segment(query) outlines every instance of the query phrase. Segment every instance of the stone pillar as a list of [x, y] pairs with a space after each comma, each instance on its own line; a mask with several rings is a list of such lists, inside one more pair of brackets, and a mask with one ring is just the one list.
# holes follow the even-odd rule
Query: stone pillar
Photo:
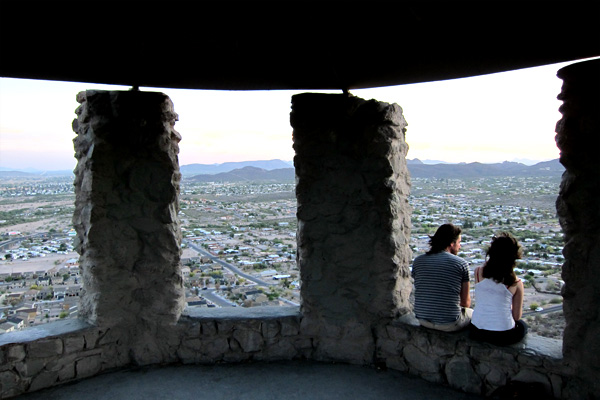
[[575, 367], [576, 375], [586, 378], [594, 387], [595, 395], [600, 397], [600, 383], [597, 379], [600, 375], [600, 160], [598, 153], [600, 146], [600, 60], [594, 60], [570, 65], [558, 71], [558, 77], [563, 80], [562, 90], [558, 98], [564, 102], [560, 109], [562, 116], [556, 126], [556, 142], [561, 151], [560, 160], [565, 168], [556, 205], [560, 223], [565, 234], [565, 246], [563, 252], [565, 260], [562, 268], [564, 307], [566, 326], [564, 333], [563, 350], [565, 361]]
[[301, 273], [303, 332], [317, 336], [317, 359], [337, 358], [351, 362], [369, 362], [373, 355], [373, 332], [376, 325], [385, 323], [399, 313], [409, 312], [409, 297], [411, 290], [409, 267], [411, 256], [409, 245], [410, 232], [409, 177], [405, 159], [408, 148], [405, 139], [406, 122], [398, 105], [364, 100], [355, 96], [307, 93], [293, 96], [291, 117], [295, 155], [294, 161], [297, 180], [296, 194], [298, 203], [298, 262]]
[[75, 173], [76, 208], [72, 219], [77, 235], [83, 283], [79, 314], [90, 322], [105, 327], [120, 325], [125, 329], [136, 327], [141, 331], [177, 321], [184, 306], [183, 281], [180, 264], [181, 232], [178, 217], [180, 176], [178, 162], [178, 144], [180, 137], [173, 127], [177, 118], [171, 100], [162, 93], [128, 91], [86, 91], [78, 94], [77, 99], [81, 105], [76, 111], [77, 117], [73, 122], [73, 129], [77, 134], [74, 145], [78, 162]]

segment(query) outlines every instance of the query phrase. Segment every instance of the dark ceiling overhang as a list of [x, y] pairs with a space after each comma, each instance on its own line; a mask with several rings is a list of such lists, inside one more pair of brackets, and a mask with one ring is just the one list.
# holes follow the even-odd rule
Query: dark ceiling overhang
[[600, 2], [559, 1], [399, 2], [117, 2], [48, 2], [38, 3], [2, 1], [0, 11], [1, 47], [0, 76], [6, 77], [175, 88], [241, 90], [296, 89], [351, 89], [405, 84], [466, 77], [600, 56]]

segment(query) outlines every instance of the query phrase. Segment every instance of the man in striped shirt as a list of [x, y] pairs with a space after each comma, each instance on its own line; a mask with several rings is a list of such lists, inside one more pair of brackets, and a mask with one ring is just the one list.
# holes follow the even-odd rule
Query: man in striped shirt
[[434, 236], [430, 237], [431, 249], [425, 254], [418, 256], [413, 263], [412, 272], [415, 288], [415, 314], [421, 325], [433, 329], [449, 332], [460, 330], [469, 325], [473, 310], [469, 308], [471, 301], [469, 291], [469, 272], [467, 262], [457, 255], [460, 248], [461, 236], [461, 229], [451, 224], [444, 224], [438, 228]]

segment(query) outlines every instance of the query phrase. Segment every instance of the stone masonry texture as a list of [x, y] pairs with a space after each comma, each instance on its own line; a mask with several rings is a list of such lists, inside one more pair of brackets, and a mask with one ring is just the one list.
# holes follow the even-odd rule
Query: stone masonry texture
[[181, 232], [177, 215], [180, 177], [177, 154], [180, 137], [173, 127], [177, 118], [170, 99], [162, 93], [111, 91], [88, 91], [79, 93], [77, 98], [81, 105], [76, 112], [78, 116], [73, 123], [73, 129], [77, 134], [74, 145], [78, 162], [75, 172], [76, 209], [72, 220], [76, 230], [84, 285], [81, 297], [80, 314], [89, 322], [105, 326], [114, 326], [128, 320], [142, 334], [157, 324], [171, 324], [176, 322], [184, 306], [183, 285], [180, 264]]
[[562, 268], [564, 307], [566, 325], [563, 344], [564, 357], [580, 375], [593, 384], [596, 398], [600, 398], [600, 340], [600, 237], [600, 158], [597, 153], [600, 146], [600, 59], [570, 65], [558, 71], [558, 75], [563, 81], [562, 91], [558, 97], [563, 103], [559, 110], [563, 114], [556, 126], [556, 143], [561, 151], [560, 160], [565, 168], [556, 205], [560, 223], [565, 235], [565, 246], [563, 250], [565, 262]]
[[[0, 339], [0, 398], [6, 398], [130, 366], [157, 364], [204, 364], [250, 362], [264, 362], [299, 359], [319, 359], [323, 351], [317, 338], [302, 331], [303, 318], [297, 307], [262, 307], [249, 313], [239, 309], [224, 310], [200, 308], [183, 314], [177, 323], [161, 333], [161, 341], [150, 341], [143, 351], [139, 349], [134, 353], [126, 339], [127, 332], [115, 328], [106, 329], [75, 320], [65, 320], [33, 328], [32, 337], [44, 329], [47, 336], [11, 342], [9, 333]], [[539, 383], [546, 396], [566, 399], [585, 398], [585, 384], [563, 365], [560, 352], [560, 341], [529, 335], [524, 343], [502, 348], [469, 340], [466, 332], [450, 334], [429, 330], [412, 323], [396, 320], [381, 328], [375, 335], [377, 362], [364, 364], [402, 371], [434, 383], [446, 385], [468, 392], [489, 395], [516, 377], [523, 381]], [[341, 345], [356, 346], [348, 334]], [[335, 354], [329, 353], [336, 362], [344, 362]]]
[[298, 263], [301, 270], [304, 328], [318, 334], [322, 359], [330, 359], [341, 354], [350, 362], [362, 362], [372, 359], [373, 345], [371, 332], [373, 326], [409, 310], [410, 285], [408, 280], [411, 255], [409, 244], [410, 233], [409, 178], [405, 157], [409, 148], [405, 140], [406, 124], [400, 106], [346, 95], [307, 93], [293, 96], [291, 118], [295, 154], [294, 162], [297, 180], [296, 194], [298, 203]]

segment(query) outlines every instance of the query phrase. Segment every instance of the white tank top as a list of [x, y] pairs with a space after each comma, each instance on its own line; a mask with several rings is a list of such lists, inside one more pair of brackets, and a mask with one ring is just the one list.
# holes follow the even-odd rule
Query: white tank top
[[503, 331], [512, 329], [515, 325], [511, 309], [513, 295], [506, 286], [491, 279], [487, 278], [475, 284], [475, 300], [476, 302], [471, 321], [477, 328], [492, 331]]

